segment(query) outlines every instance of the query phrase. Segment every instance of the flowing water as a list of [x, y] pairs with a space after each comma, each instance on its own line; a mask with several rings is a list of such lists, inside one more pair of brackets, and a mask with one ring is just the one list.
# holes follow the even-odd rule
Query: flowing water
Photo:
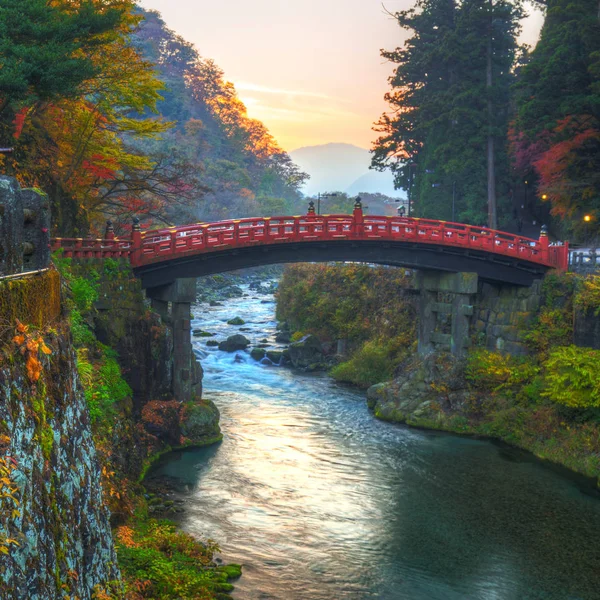
[[[367, 409], [363, 393], [334, 384], [326, 375], [297, 374], [286, 368], [258, 364], [245, 352], [230, 354], [207, 348], [205, 337], [193, 341], [205, 369], [204, 394], [215, 401], [221, 412], [224, 442], [213, 447], [171, 455], [154, 473], [173, 480], [186, 505], [181, 525], [188, 532], [219, 541], [225, 561], [242, 563], [244, 572], [233, 595], [237, 599], [317, 600], [378, 598], [388, 600], [588, 600], [600, 598], [600, 498], [587, 484], [543, 464], [524, 453], [489, 442], [410, 429], [375, 420]], [[227, 301], [223, 307], [196, 306], [194, 326], [217, 334], [219, 340], [241, 329], [225, 322], [238, 314], [247, 322], [245, 335], [255, 342], [266, 337], [273, 343], [275, 329], [273, 296], [257, 295], [245, 288], [251, 296]]]

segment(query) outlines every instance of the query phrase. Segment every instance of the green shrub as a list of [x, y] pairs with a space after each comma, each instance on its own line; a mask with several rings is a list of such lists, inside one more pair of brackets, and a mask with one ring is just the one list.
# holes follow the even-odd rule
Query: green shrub
[[590, 275], [581, 281], [581, 283], [575, 295], [574, 302], [576, 307], [585, 311], [588, 310], [593, 310], [595, 316], [600, 316], [600, 276]]
[[[131, 389], [122, 377], [121, 369], [113, 355], [109, 352], [104, 352], [100, 358], [92, 363], [89, 359], [87, 348], [80, 348], [77, 353], [77, 362], [78, 372], [83, 384], [85, 397], [93, 424], [97, 421], [104, 422], [114, 414], [114, 404], [122, 401], [133, 393]], [[101, 348], [107, 349], [102, 345]]]
[[214, 553], [220, 551], [212, 540], [201, 542], [182, 532], [177, 531], [175, 525], [167, 521], [146, 520], [132, 523], [133, 527], [126, 525], [116, 529], [116, 545], [119, 564], [127, 587], [137, 591], [136, 598], [151, 598], [163, 600], [191, 600], [221, 598], [231, 598], [228, 594], [234, 587], [226, 581], [241, 576], [240, 565], [215, 566], [211, 565]]
[[74, 345], [77, 347], [88, 346], [93, 344], [96, 339], [93, 333], [84, 320], [80, 311], [75, 308], [71, 310], [70, 317], [71, 329], [73, 336]]
[[120, 272], [120, 268], [119, 263], [117, 260], [110, 258], [105, 258], [103, 261], [103, 273], [108, 279], [112, 280], [117, 278]]
[[331, 376], [337, 380], [351, 383], [364, 387], [383, 382], [391, 379], [396, 363], [394, 355], [390, 353], [389, 345], [382, 340], [372, 340], [367, 342], [347, 361], [338, 365], [331, 370]]
[[557, 403], [570, 407], [586, 408], [591, 407], [600, 407], [600, 351], [572, 346], [558, 347], [551, 351], [545, 365], [545, 384], [542, 395]]
[[70, 286], [72, 294], [73, 301], [78, 310], [83, 312], [88, 311], [92, 308], [93, 304], [98, 298], [98, 290], [95, 281], [82, 277], [73, 277], [70, 282]]
[[492, 390], [505, 383], [510, 379], [511, 371], [510, 358], [506, 355], [484, 349], [477, 349], [468, 354], [465, 374], [467, 379], [474, 386], [479, 388]]

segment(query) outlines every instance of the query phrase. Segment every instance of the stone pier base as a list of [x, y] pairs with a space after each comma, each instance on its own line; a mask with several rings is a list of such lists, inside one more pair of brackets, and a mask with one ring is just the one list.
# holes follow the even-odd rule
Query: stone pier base
[[173, 392], [176, 399], [185, 402], [201, 397], [202, 370], [194, 355], [191, 340], [191, 304], [196, 300], [196, 278], [176, 279], [172, 284], [147, 289], [146, 294], [151, 300], [152, 307], [161, 317], [164, 323], [172, 327], [173, 337]]
[[451, 273], [431, 271], [417, 272], [416, 286], [421, 295], [419, 302], [419, 353], [426, 354], [435, 351], [448, 351], [457, 356], [463, 356], [470, 341], [470, 323], [473, 312], [473, 306], [478, 290], [478, 275], [474, 273]]

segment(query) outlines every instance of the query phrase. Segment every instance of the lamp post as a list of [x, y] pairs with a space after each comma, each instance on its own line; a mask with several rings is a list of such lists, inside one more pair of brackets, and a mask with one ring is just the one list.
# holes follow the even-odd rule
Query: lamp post
[[590, 226], [592, 219], [591, 215], [587, 214], [585, 214], [583, 218], [584, 222], [584, 243], [586, 246], [589, 244], [590, 238]]
[[317, 214], [320, 215], [320, 211], [321, 199], [324, 198], [337, 197], [338, 193], [332, 193], [330, 194], [326, 193], [324, 194], [318, 193], [317, 204]]

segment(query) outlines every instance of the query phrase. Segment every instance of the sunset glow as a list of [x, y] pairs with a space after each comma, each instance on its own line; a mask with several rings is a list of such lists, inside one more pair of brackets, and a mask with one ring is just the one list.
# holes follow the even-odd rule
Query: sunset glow
[[[387, 107], [383, 97], [388, 90], [388, 80], [393, 67], [379, 56], [380, 49], [400, 46], [407, 37], [387, 11], [392, 12], [409, 8], [411, 0], [390, 0], [382, 4], [379, 0], [301, 0], [293, 4], [270, 0], [199, 3], [195, 0], [141, 0], [142, 7], [160, 11], [168, 26], [196, 46], [203, 57], [214, 59], [235, 85], [251, 116], [264, 122], [281, 146], [288, 150], [308, 145], [342, 142], [368, 148], [376, 136], [371, 127]], [[542, 16], [537, 12], [526, 23], [523, 38], [531, 44], [537, 37]]]

